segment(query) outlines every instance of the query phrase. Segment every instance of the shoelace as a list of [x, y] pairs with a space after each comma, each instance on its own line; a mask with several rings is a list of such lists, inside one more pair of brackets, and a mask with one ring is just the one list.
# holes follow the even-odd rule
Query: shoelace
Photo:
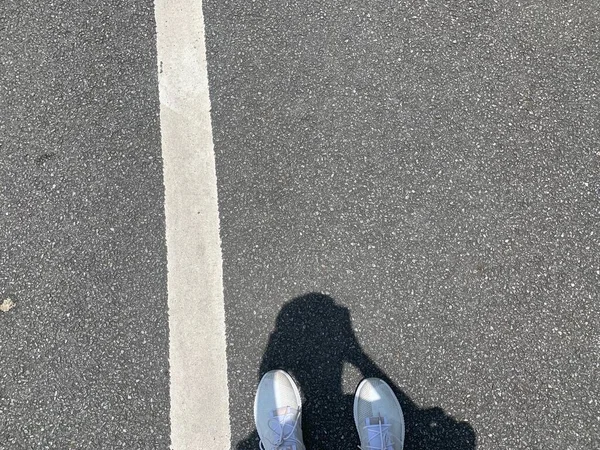
[[[291, 430], [286, 436], [284, 433], [284, 428], [291, 425], [287, 421], [287, 419], [293, 417], [295, 413], [287, 412], [285, 415], [276, 417], [270, 418], [268, 422], [268, 426], [275, 435], [276, 439], [272, 442], [267, 442], [271, 447], [267, 449], [262, 441], [260, 441], [260, 450], [279, 450], [285, 446], [290, 446], [301, 443], [297, 440], [294, 435], [295, 430], [299, 420], [294, 420]], [[298, 410], [298, 415], [301, 413]], [[273, 423], [275, 427], [272, 426]]]
[[[400, 442], [400, 440], [395, 436], [389, 433], [391, 425], [380, 423], [373, 425], [364, 425], [367, 431], [368, 439], [367, 445], [365, 448], [358, 446], [359, 449], [364, 450], [394, 450], [392, 439], [393, 438]], [[377, 446], [372, 445], [373, 440], [374, 442]]]

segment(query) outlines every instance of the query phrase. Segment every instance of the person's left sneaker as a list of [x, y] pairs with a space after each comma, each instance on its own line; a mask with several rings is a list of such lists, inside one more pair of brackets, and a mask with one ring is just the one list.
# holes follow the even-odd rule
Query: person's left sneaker
[[301, 399], [299, 391], [289, 374], [282, 370], [272, 370], [263, 376], [258, 386], [254, 406], [254, 415], [256, 428], [260, 439], [260, 448], [264, 450], [305, 450], [302, 437], [301, 422]]

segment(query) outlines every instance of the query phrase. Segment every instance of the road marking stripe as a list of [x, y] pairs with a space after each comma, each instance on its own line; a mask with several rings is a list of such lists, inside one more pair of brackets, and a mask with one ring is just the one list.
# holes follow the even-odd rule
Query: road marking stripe
[[201, 2], [194, 0], [155, 0], [156, 15], [162, 146], [164, 169], [170, 340], [171, 409], [170, 413], [172, 449], [178, 450], [199, 449], [224, 449], [230, 447], [230, 439], [223, 292], [216, 177], [211, 125], [204, 34], [204, 26]]

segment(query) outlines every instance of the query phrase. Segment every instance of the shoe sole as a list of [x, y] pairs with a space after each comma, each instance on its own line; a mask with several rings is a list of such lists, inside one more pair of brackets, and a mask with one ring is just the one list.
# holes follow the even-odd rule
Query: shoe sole
[[[254, 406], [254, 414], [255, 424], [257, 421], [257, 409], [258, 391], [262, 382], [263, 378], [268, 374], [273, 373], [280, 373], [284, 375], [289, 381], [293, 389], [298, 405], [298, 409], [301, 414], [302, 405], [300, 393], [296, 384], [290, 375], [286, 372], [280, 369], [272, 370], [264, 374], [259, 383], [259, 387], [257, 389], [257, 395], [255, 395]], [[290, 404], [286, 406], [291, 406]]]

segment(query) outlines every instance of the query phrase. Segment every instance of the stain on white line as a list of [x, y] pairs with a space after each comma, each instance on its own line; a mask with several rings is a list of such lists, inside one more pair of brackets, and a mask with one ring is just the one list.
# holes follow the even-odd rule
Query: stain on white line
[[194, 0], [155, 0], [157, 33], [162, 149], [164, 165], [170, 342], [171, 409], [170, 413], [172, 450], [229, 448], [230, 442], [224, 312], [216, 178], [211, 126], [204, 37], [204, 27], [201, 2]]

